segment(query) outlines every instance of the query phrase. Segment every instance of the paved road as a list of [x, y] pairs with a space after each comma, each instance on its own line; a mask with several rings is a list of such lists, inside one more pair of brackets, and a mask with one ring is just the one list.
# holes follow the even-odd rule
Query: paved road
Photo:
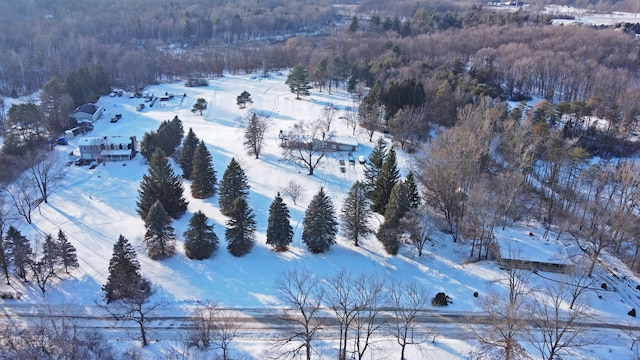
[[[0, 325], [37, 323], [43, 319], [64, 320], [79, 328], [92, 329], [108, 332], [115, 337], [136, 336], [140, 329], [134, 321], [116, 321], [106, 312], [98, 306], [69, 306], [5, 305], [0, 308]], [[291, 323], [283, 319], [278, 309], [256, 308], [254, 309], [223, 309], [236, 318], [240, 328], [237, 337], [255, 340], [270, 341], [277, 339], [279, 333], [296, 329]], [[416, 319], [419, 326], [427, 332], [438, 334], [439, 337], [465, 340], [473, 337], [469, 329], [470, 325], [485, 325], [491, 320], [487, 315], [480, 313], [426, 311]], [[176, 340], [193, 328], [188, 309], [180, 308], [171, 309], [166, 307], [148, 314], [145, 323], [149, 332], [154, 339], [165, 340]], [[623, 324], [616, 322], [602, 322], [594, 320], [588, 320], [576, 324], [576, 326], [595, 330], [625, 330], [640, 332], [640, 326]], [[327, 339], [338, 338], [337, 323], [330, 310], [326, 308], [319, 320], [323, 325], [323, 329], [320, 333], [320, 338]], [[389, 322], [394, 317], [390, 311], [378, 313], [377, 322]], [[295, 316], [296, 312], [288, 315]]]

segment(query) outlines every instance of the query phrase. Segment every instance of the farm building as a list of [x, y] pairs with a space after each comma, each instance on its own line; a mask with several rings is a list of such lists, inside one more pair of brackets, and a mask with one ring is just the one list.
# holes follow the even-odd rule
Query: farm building
[[103, 137], [87, 137], [80, 140], [79, 144], [80, 158], [85, 160], [116, 161], [123, 161], [132, 159], [137, 152], [138, 146], [136, 136], [105, 136]]
[[571, 269], [572, 265], [564, 246], [561, 242], [550, 239], [544, 239], [530, 232], [516, 233], [505, 231], [496, 231], [495, 234], [497, 242], [499, 265], [503, 268], [514, 268], [538, 271], [563, 272], [567, 272]]
[[87, 103], [78, 107], [72, 112], [70, 116], [74, 118], [78, 123], [87, 122], [94, 122], [101, 117], [105, 110], [102, 106], [99, 106], [91, 103]]
[[313, 143], [314, 148], [323, 146], [333, 151], [355, 152], [358, 145], [357, 139], [353, 136], [345, 136], [333, 135], [325, 139], [312, 138], [309, 136], [301, 136], [297, 134], [289, 134], [287, 135], [281, 132], [280, 134], [281, 144], [282, 147], [297, 148], [303, 148], [308, 147]]

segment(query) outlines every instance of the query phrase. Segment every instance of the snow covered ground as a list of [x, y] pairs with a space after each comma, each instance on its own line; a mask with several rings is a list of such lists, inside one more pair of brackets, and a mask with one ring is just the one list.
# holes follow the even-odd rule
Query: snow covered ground
[[[187, 132], [190, 127], [209, 147], [219, 179], [232, 157], [238, 160], [248, 176], [251, 187], [249, 202], [256, 214], [257, 226], [256, 245], [248, 255], [237, 259], [228, 253], [224, 236], [225, 217], [218, 212], [217, 197], [201, 200], [189, 197], [189, 182], [185, 181], [185, 195], [189, 201], [188, 212], [173, 224], [179, 239], [177, 254], [167, 260], [155, 261], [146, 257], [142, 241], [144, 226], [135, 209], [139, 184], [147, 168], [140, 155], [128, 162], [110, 162], [91, 170], [86, 166], [67, 166], [63, 183], [54, 190], [49, 201], [33, 213], [33, 224], [18, 223], [19, 229], [32, 240], [62, 229], [76, 248], [80, 265], [71, 278], [55, 282], [44, 299], [36, 285], [14, 283], [11, 288], [0, 286], [0, 291], [15, 291], [22, 294], [21, 300], [0, 300], [0, 308], [9, 313], [15, 309], [44, 304], [70, 304], [79, 311], [99, 312], [94, 303], [102, 298], [101, 288], [108, 276], [108, 265], [114, 243], [121, 233], [136, 247], [143, 272], [159, 289], [157, 296], [169, 304], [161, 312], [167, 314], [183, 314], [197, 301], [210, 300], [223, 306], [249, 312], [278, 305], [274, 283], [279, 275], [288, 269], [303, 267], [326, 279], [341, 269], [380, 276], [392, 281], [417, 282], [432, 295], [444, 291], [454, 302], [445, 309], [433, 308], [434, 312], [460, 313], [481, 311], [478, 300], [490, 291], [505, 291], [499, 280], [506, 276], [495, 262], [468, 262], [469, 249], [465, 245], [454, 244], [449, 235], [439, 234], [433, 247], [428, 247], [421, 258], [410, 248], [402, 248], [398, 256], [388, 256], [374, 236], [363, 240], [360, 247], [355, 247], [341, 236], [331, 250], [321, 255], [311, 254], [301, 242], [301, 223], [307, 204], [322, 185], [330, 195], [338, 212], [347, 192], [355, 180], [363, 179], [363, 165], [347, 163], [345, 173], [340, 171], [339, 160], [347, 160], [346, 152], [324, 160], [313, 176], [307, 176], [305, 170], [283, 161], [278, 136], [280, 129], [285, 131], [301, 120], [313, 121], [320, 118], [324, 105], [333, 104], [339, 108], [338, 117], [347, 108], [353, 105], [348, 94], [341, 89], [331, 93], [314, 91], [310, 97], [297, 100], [285, 84], [286, 75], [277, 73], [267, 78], [245, 75], [231, 75], [211, 80], [209, 87], [187, 88], [180, 83], [152, 86], [147, 91], [158, 96], [166, 93], [179, 95], [138, 112], [135, 107], [143, 100], [129, 97], [103, 97], [97, 102], [107, 110], [88, 136], [122, 135], [142, 137], [145, 132], [155, 130], [162, 121], [178, 116]], [[265, 244], [268, 209], [275, 195], [291, 180], [304, 185], [304, 198], [295, 205], [286, 198], [295, 233], [290, 252], [276, 253]], [[639, 321], [626, 315], [631, 307], [640, 307], [634, 288], [640, 281], [630, 274], [625, 274], [630, 289], [589, 293], [594, 321], [610, 321], [639, 326]], [[182, 235], [192, 214], [200, 209], [210, 218], [220, 239], [220, 248], [211, 259], [201, 261], [190, 260], [182, 253]], [[271, 116], [261, 159], [255, 159], [242, 147], [243, 133], [242, 121], [251, 110]], [[611, 330], [602, 333], [603, 342], [581, 349], [586, 358], [630, 358], [631, 340], [621, 332]], [[436, 343], [426, 345], [428, 357], [440, 359], [463, 359], [477, 345], [470, 336], [443, 336]], [[263, 342], [245, 341], [232, 345], [240, 358], [264, 358], [266, 349]], [[507, 228], [501, 235], [526, 240], [528, 231], [540, 235], [537, 227], [521, 227]], [[69, 139], [71, 145], [54, 148], [72, 161], [79, 153], [77, 146], [82, 137]], [[359, 146], [353, 156], [368, 155], [372, 147], [365, 132], [358, 132]], [[246, 109], [239, 109], [235, 102], [236, 96], [246, 89], [255, 101]], [[389, 351], [370, 352], [371, 359], [395, 357], [395, 344], [381, 345]], [[165, 341], [141, 350], [144, 358], [158, 358]], [[203, 115], [190, 112], [197, 98], [205, 98], [209, 106]], [[337, 117], [332, 126], [340, 135], [351, 135], [351, 130]], [[398, 150], [400, 167], [404, 176], [411, 165], [409, 157]], [[335, 344], [325, 344], [321, 347], [324, 358], [334, 358]], [[408, 348], [410, 360], [424, 358], [425, 354]], [[116, 112], [124, 115], [118, 122], [110, 124], [109, 120]], [[610, 276], [598, 269], [605, 282]], [[618, 265], [619, 272], [624, 272], [624, 266]]]

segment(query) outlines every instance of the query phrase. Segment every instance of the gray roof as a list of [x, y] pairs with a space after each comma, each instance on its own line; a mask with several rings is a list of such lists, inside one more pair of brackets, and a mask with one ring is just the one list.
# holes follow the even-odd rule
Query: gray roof
[[88, 103], [89, 104], [85, 104], [78, 107], [74, 110], [74, 113], [84, 113], [92, 115], [96, 113], [100, 107], [94, 104]]

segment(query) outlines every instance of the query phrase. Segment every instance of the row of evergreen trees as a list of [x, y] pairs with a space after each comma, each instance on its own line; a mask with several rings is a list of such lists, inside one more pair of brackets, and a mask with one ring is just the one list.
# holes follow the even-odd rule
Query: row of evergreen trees
[[36, 248], [32, 247], [31, 241], [14, 226], [10, 226], [3, 238], [0, 233], [0, 266], [7, 285], [10, 285], [10, 276], [14, 275], [23, 281], [35, 280], [42, 291], [44, 296], [47, 282], [54, 276], [60, 277], [61, 272], [67, 273], [71, 270], [79, 267], [75, 247], [69, 242], [65, 233], [60, 229], [56, 239], [48, 233]]

